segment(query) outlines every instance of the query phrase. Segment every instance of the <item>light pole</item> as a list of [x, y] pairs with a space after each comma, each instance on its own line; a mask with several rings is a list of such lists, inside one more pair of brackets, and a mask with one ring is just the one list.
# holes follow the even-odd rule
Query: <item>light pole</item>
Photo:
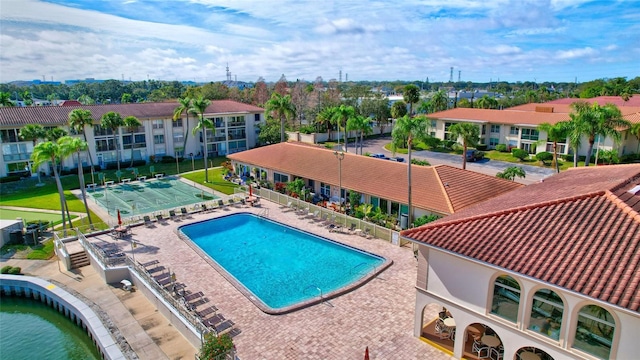
[[342, 196], [341, 173], [341, 163], [344, 158], [345, 154], [341, 151], [342, 152], [335, 151], [334, 154], [338, 160], [339, 162], [339, 191], [338, 195], [339, 201], [340, 211], [342, 211]]
[[195, 154], [191, 153], [190, 154], [192, 161], [192, 171], [194, 171], [195, 170], [194, 165], [194, 155]]
[[176, 160], [177, 174], [180, 174], [179, 163], [178, 158], [179, 160], [178, 156], [176, 156]]

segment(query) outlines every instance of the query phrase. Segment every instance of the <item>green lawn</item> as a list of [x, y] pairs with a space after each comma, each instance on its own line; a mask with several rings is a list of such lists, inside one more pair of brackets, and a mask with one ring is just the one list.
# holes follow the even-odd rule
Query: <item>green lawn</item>
[[[25, 221], [33, 221], [40, 220], [46, 222], [61, 222], [61, 213], [52, 213], [33, 211], [28, 211], [5, 209], [0, 209], [0, 219], [12, 220], [17, 218], [21, 218]], [[78, 216], [72, 215], [72, 218], [76, 218]]]
[[221, 167], [216, 167], [218, 168], [209, 169], [208, 174], [209, 182], [205, 184], [205, 175], [204, 171], [191, 172], [186, 174], [180, 175], [186, 179], [187, 179], [210, 188], [219, 192], [229, 195], [234, 193], [234, 189], [239, 187], [239, 185], [233, 183], [225, 180], [223, 178], [227, 171], [226, 169]]

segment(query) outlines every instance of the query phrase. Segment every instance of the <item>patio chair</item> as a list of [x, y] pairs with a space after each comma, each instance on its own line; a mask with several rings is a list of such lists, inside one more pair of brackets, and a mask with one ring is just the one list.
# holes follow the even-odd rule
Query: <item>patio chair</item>
[[170, 210], [169, 212], [169, 216], [171, 220], [176, 221], [178, 220], [178, 218], [175, 212], [175, 210]]
[[219, 199], [218, 202], [218, 207], [223, 208], [225, 205], [223, 200], [221, 199]]
[[349, 233], [354, 234], [357, 227], [357, 224], [353, 223], [351, 224], [350, 225], [350, 226], [348, 230]]
[[497, 348], [490, 348], [490, 358], [494, 360], [502, 360], [503, 358], [504, 353]]
[[181, 217], [186, 218], [184, 217], [189, 217], [189, 215], [190, 215], [185, 207], [182, 207], [180, 210], [181, 213]]
[[472, 345], [472, 350], [473, 352], [478, 354], [478, 358], [481, 359], [489, 358], [490, 356], [490, 348], [487, 346], [483, 346], [482, 342], [476, 341], [474, 339], [473, 347]]
[[235, 205], [235, 202], [233, 198], [230, 198], [227, 200], [229, 205]]
[[201, 317], [202, 323], [209, 327], [213, 327], [226, 321], [225, 317], [221, 314], [216, 314], [205, 318]]
[[234, 328], [235, 324], [232, 320], [227, 320], [216, 326], [214, 326], [214, 330], [215, 329], [217, 334], [220, 335], [230, 331]]
[[165, 219], [162, 214], [158, 214], [154, 217], [156, 217], [157, 222], [161, 223], [165, 223]]
[[319, 220], [318, 215], [321, 213], [319, 212], [321, 211], [317, 210], [312, 213], [314, 214], [309, 213], [307, 217], [313, 219], [315, 221], [317, 221], [318, 218]]
[[146, 215], [142, 218], [144, 219], [144, 223], [146, 227], [152, 227], [153, 225], [152, 221], [148, 215]]
[[318, 220], [318, 225], [326, 225], [328, 221], [329, 214], [327, 213], [323, 214], [322, 214], [320, 218]]
[[212, 305], [202, 310], [196, 311], [196, 315], [197, 315], [202, 319], [203, 319], [212, 314], [215, 314], [218, 310], [218, 308], [216, 306]]

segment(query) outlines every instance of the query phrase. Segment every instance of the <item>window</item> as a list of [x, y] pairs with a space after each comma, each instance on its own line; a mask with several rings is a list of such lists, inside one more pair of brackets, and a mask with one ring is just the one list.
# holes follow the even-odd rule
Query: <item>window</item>
[[164, 144], [164, 135], [162, 134], [157, 134], [159, 135], [154, 135], [154, 144]]
[[155, 129], [163, 129], [164, 125], [164, 121], [162, 120], [153, 120], [152, 123], [152, 128]]
[[388, 213], [388, 200], [384, 199], [380, 199], [380, 207], [383, 213]]
[[517, 319], [521, 293], [520, 286], [516, 280], [510, 276], [505, 275], [497, 277], [495, 281], [492, 301], [491, 312], [492, 313], [512, 322], [516, 323]]
[[288, 175], [286, 175], [274, 172], [274, 183], [283, 182], [281, 183], [286, 183], [290, 180], [289, 179]]
[[321, 183], [320, 186], [320, 191], [321, 195], [326, 196], [327, 198], [331, 197], [331, 188], [329, 184]]
[[21, 140], [18, 135], [19, 135], [19, 131], [16, 129], [9, 129], [5, 130], [0, 130], [0, 137], [3, 143], [12, 142], [16, 142], [21, 141]]
[[539, 131], [534, 129], [525, 129], [527, 128], [523, 129], [522, 128], [521, 139], [526, 140], [532, 140], [536, 141], [539, 140]]
[[[557, 153], [560, 154], [564, 154], [566, 150], [566, 145], [564, 144], [560, 144], [558, 143], [556, 147]], [[553, 153], [553, 143], [547, 143], [546, 147], [546, 151], [549, 152]]]
[[579, 310], [577, 325], [573, 347], [603, 359], [609, 359], [612, 345], [612, 341], [615, 329], [615, 321], [609, 312], [603, 308], [596, 305], [587, 305]]
[[520, 148], [526, 151], [530, 154], [535, 154], [536, 152], [536, 144], [526, 143], [522, 143]]
[[21, 173], [27, 171], [29, 171], [29, 164], [26, 162], [20, 162], [16, 163], [10, 163], [6, 165], [7, 172], [9, 173], [13, 173], [17, 172]]
[[379, 206], [380, 199], [376, 197], [371, 196], [370, 199], [370, 204], [374, 206], [374, 208]]
[[33, 150], [33, 146], [32, 143], [13, 143], [9, 144], [2, 144], [3, 159], [6, 161], [25, 160], [29, 159], [31, 154]]
[[494, 147], [499, 144], [499, 138], [490, 138], [489, 141], [489, 147]]
[[547, 289], [543, 289], [538, 291], [534, 294], [530, 321], [528, 329], [535, 331], [543, 335], [551, 338], [555, 340], [559, 339], [560, 328], [562, 324], [563, 308], [563, 300], [554, 292]]
[[514, 126], [510, 127], [510, 135], [518, 135], [519, 133], [519, 128], [517, 127], [512, 127]]
[[482, 125], [481, 128], [481, 135], [486, 135], [486, 125]]
[[259, 122], [260, 120], [260, 114], [254, 114], [254, 121]]
[[182, 118], [180, 118], [178, 119], [173, 121], [172, 127], [174, 128], [178, 127], [182, 127], [183, 125]]
[[184, 136], [182, 132], [174, 132], [173, 135], [173, 140], [174, 144], [183, 144], [184, 142]]
[[94, 135], [95, 137], [102, 136], [108, 136], [113, 135], [113, 133], [111, 129], [102, 127], [101, 125], [94, 125]]
[[500, 125], [491, 125], [490, 130], [491, 133], [500, 133]]

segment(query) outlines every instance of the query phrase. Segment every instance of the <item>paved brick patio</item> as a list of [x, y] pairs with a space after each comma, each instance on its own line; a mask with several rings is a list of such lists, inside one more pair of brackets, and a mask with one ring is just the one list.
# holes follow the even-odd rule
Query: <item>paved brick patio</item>
[[[358, 359], [363, 357], [365, 346], [369, 347], [370, 359], [448, 359], [450, 356], [413, 337], [413, 319], [415, 300], [416, 261], [410, 248], [400, 248], [382, 240], [366, 239], [361, 236], [332, 233], [309, 219], [299, 217], [293, 212], [267, 201], [262, 201], [261, 208], [243, 207], [229, 207], [206, 214], [194, 214], [191, 218], [180, 221], [168, 221], [164, 224], [156, 223], [154, 228], [138, 227], [133, 228], [133, 238], [140, 244], [135, 250], [135, 261], [143, 262], [156, 259], [176, 274], [177, 281], [185, 283], [190, 291], [202, 291], [219, 309], [219, 313], [234, 321], [241, 331], [234, 339], [240, 359]], [[240, 211], [256, 213], [269, 208], [269, 218], [392, 259], [394, 264], [376, 278], [356, 290], [324, 303], [283, 315], [267, 315], [261, 311], [176, 235], [176, 228], [181, 225]], [[128, 240], [115, 240], [106, 234], [88, 240], [114, 242], [130, 256], [132, 249]], [[428, 309], [427, 317], [437, 316], [438, 308]]]

